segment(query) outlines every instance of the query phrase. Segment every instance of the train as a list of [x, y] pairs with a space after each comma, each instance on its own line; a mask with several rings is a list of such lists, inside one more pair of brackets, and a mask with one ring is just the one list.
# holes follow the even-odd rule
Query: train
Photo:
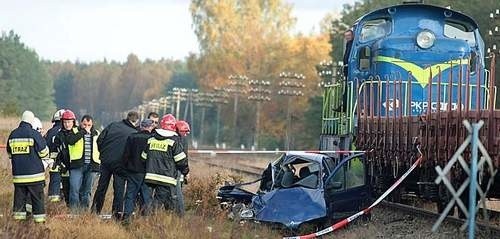
[[[406, 198], [416, 197], [436, 202], [438, 212], [442, 211], [452, 196], [444, 184], [434, 182], [438, 176], [436, 167], [444, 168], [469, 134], [463, 123], [464, 119], [474, 123], [481, 120], [485, 122], [480, 132], [480, 139], [492, 160], [493, 167], [498, 170], [500, 163], [500, 110], [496, 109], [495, 54], [486, 54], [484, 42], [474, 19], [458, 11], [443, 7], [418, 3], [391, 6], [375, 10], [359, 18], [351, 27], [354, 36], [352, 47], [348, 55], [347, 74], [343, 80], [333, 81], [324, 86], [322, 121], [320, 141], [320, 150], [366, 150], [365, 167], [368, 184], [373, 194], [379, 195], [404, 173], [419, 156], [423, 157], [422, 163], [398, 189], [391, 194], [391, 200], [400, 201]], [[500, 198], [500, 175], [487, 170], [487, 164], [479, 172], [482, 188], [492, 180], [487, 197]], [[452, 185], [458, 186], [467, 179], [467, 171], [456, 165], [446, 174]], [[461, 154], [466, 162], [472, 157], [469, 149]], [[486, 58], [491, 62], [488, 66]], [[463, 202], [468, 200], [463, 196]]]

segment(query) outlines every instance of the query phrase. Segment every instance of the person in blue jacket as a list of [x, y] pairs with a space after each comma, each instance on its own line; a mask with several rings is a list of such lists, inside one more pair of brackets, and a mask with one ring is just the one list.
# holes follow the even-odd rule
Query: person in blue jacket
[[26, 203], [31, 199], [33, 218], [36, 223], [42, 223], [46, 221], [44, 198], [45, 170], [41, 159], [48, 156], [49, 150], [44, 139], [40, 133], [32, 128], [32, 126], [35, 116], [31, 111], [25, 111], [22, 115], [22, 119], [18, 127], [11, 132], [8, 138], [7, 145], [7, 152], [12, 164], [12, 169], [14, 189], [13, 208], [13, 216], [15, 220], [27, 220]]

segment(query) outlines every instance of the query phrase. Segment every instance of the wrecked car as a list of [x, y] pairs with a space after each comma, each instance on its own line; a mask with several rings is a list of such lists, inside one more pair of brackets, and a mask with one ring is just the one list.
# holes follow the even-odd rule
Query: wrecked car
[[[261, 178], [253, 182], [223, 186], [218, 191], [217, 197], [220, 203], [230, 209], [234, 218], [244, 220], [253, 220], [266, 223], [279, 224], [291, 229], [296, 229], [302, 224], [312, 222], [328, 222], [342, 219], [351, 215], [366, 207], [371, 199], [364, 154], [358, 154], [346, 156], [296, 152], [288, 152], [269, 164], [262, 174]], [[254, 193], [242, 188], [260, 182], [258, 190]]]

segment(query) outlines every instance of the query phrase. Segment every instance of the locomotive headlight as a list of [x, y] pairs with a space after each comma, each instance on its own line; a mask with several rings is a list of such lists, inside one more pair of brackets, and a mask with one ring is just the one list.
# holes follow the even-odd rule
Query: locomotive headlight
[[432, 32], [428, 30], [424, 30], [419, 33], [418, 34], [416, 39], [417, 43], [418, 46], [424, 49], [427, 49], [433, 46], [434, 43], [436, 38], [433, 32]]

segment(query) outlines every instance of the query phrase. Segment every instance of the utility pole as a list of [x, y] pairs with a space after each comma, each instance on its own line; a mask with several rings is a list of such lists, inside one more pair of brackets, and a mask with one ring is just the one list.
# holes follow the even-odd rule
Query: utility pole
[[160, 105], [162, 109], [162, 114], [160, 115], [165, 115], [167, 104], [168, 101], [167, 101], [166, 97], [161, 97], [159, 100]]
[[[186, 120], [187, 118], [188, 113], [188, 109], [191, 108], [191, 121], [193, 121], [192, 116], [193, 99], [195, 98], [197, 93], [198, 93], [198, 89], [177, 88], [177, 87], [172, 89], [172, 92], [173, 98], [176, 102], [175, 113], [175, 117], [179, 119], [183, 119]], [[186, 102], [185, 104], [184, 113], [183, 117], [181, 117], [180, 112], [180, 108], [181, 102]], [[193, 122], [191, 122], [191, 128], [193, 128]]]
[[158, 112], [160, 107], [160, 101], [158, 99], [154, 99], [149, 102], [148, 103], [149, 108], [150, 112]]
[[259, 142], [260, 128], [260, 121], [261, 103], [266, 101], [270, 101], [271, 90], [267, 88], [271, 86], [271, 81], [257, 80], [250, 80], [249, 83], [250, 86], [248, 99], [252, 101], [256, 101], [256, 116], [254, 140], [254, 149], [257, 150], [259, 145], [258, 140]]
[[176, 102], [175, 115], [175, 117], [179, 117], [180, 111], [180, 106], [181, 100], [183, 100], [182, 96], [184, 96], [185, 90], [184, 88], [173, 88], [173, 95]]
[[201, 108], [200, 130], [199, 143], [201, 146], [204, 141], [205, 136], [205, 123], [206, 109], [212, 107], [217, 103], [217, 112], [216, 135], [216, 148], [218, 145], [219, 124], [220, 118], [220, 112], [221, 104], [227, 103], [227, 95], [223, 94], [225, 92], [219, 91], [219, 92], [216, 91], [212, 92], [199, 92], [196, 97], [195, 104], [196, 106]]
[[490, 53], [496, 54], [500, 54], [500, 46], [498, 46], [498, 43], [500, 39], [500, 9], [495, 9], [495, 11], [492, 11], [489, 16], [491, 23], [492, 28], [488, 31], [488, 37], [491, 42], [491, 47], [488, 47], [487, 52]]
[[[193, 107], [194, 105], [193, 100], [194, 102], [193, 98], [194, 96], [192, 95], [190, 100], [189, 102], [190, 112], [190, 118], [189, 118], [192, 123], [193, 126], [194, 118], [194, 107]], [[198, 94], [198, 89], [191, 89], [192, 94], [194, 93], [194, 94]], [[194, 127], [192, 126], [191, 126], [192, 128]], [[187, 118], [186, 119], [187, 121]]]
[[206, 109], [212, 106], [211, 102], [210, 101], [210, 97], [208, 93], [200, 92], [197, 95], [195, 102], [195, 106], [200, 107], [201, 109], [200, 128], [200, 132], [198, 140], [199, 144], [197, 145], [201, 146], [203, 144], [203, 140], [205, 131], [205, 125], [204, 127]]
[[144, 119], [144, 115], [145, 109], [144, 110], [145, 106], [143, 105], [139, 105], [138, 108], [139, 120], [143, 120]]
[[244, 75], [231, 75], [227, 78], [229, 79], [227, 92], [234, 94], [233, 121], [233, 128], [234, 134], [233, 139], [235, 144], [238, 145], [239, 143], [239, 132], [237, 123], [238, 115], [238, 105], [239, 95], [241, 94], [245, 94], [247, 85], [248, 77]]
[[278, 91], [278, 95], [287, 96], [287, 106], [286, 125], [285, 142], [285, 146], [286, 150], [290, 150], [291, 126], [291, 102], [292, 98], [296, 98], [304, 95], [303, 91], [300, 89], [305, 87], [303, 81], [306, 77], [302, 74], [300, 74], [289, 72], [283, 72], [278, 76], [281, 78], [281, 82], [278, 85], [282, 88]]
[[183, 119], [186, 120], [188, 119], [188, 111], [190, 114], [190, 120], [193, 121], [193, 100], [194, 102], [198, 92], [198, 89], [190, 88], [192, 89], [185, 89], [187, 93], [186, 95], [187, 97], [187, 101], [185, 105], [184, 111], [184, 115]]
[[214, 102], [217, 106], [216, 123], [216, 127], [215, 142], [216, 148], [219, 148], [220, 142], [220, 117], [222, 105], [228, 103], [228, 99], [227, 101], [228, 96], [225, 90], [221, 88], [217, 87], [214, 87]]
[[168, 108], [171, 103], [172, 105], [172, 96], [164, 96], [159, 99], [159, 102], [162, 107], [162, 115], [168, 114], [167, 113], [167, 108]]

